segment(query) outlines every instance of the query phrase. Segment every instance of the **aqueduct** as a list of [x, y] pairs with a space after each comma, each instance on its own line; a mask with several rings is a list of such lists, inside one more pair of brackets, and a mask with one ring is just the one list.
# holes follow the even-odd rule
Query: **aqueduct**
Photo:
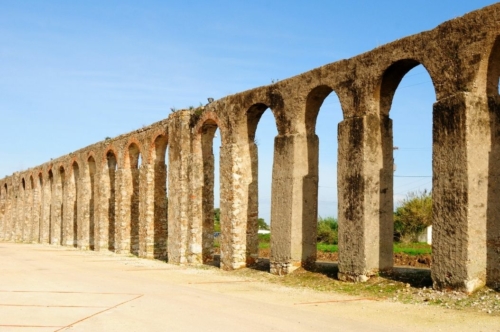
[[161, 258], [177, 264], [200, 264], [211, 254], [213, 237], [213, 211], [214, 161], [211, 141], [217, 127], [221, 133], [220, 185], [221, 203], [221, 269], [231, 270], [251, 265], [258, 256], [257, 229], [257, 148], [254, 137], [259, 119], [266, 109], [272, 109], [278, 131], [274, 141], [271, 224], [271, 273], [288, 273], [298, 266], [314, 263], [316, 251], [318, 176], [318, 138], [315, 133], [316, 117], [324, 99], [333, 92], [339, 97], [344, 119], [338, 125], [339, 279], [362, 281], [379, 272], [393, 267], [393, 148], [390, 112], [393, 95], [404, 75], [415, 66], [422, 64], [432, 79], [436, 97], [433, 112], [433, 260], [431, 271], [435, 289], [450, 288], [472, 291], [487, 284], [497, 288], [500, 284], [500, 102], [498, 89], [500, 73], [500, 4], [495, 4], [442, 24], [434, 29], [396, 41], [350, 59], [335, 62], [274, 84], [231, 95], [194, 110], [182, 110], [171, 114], [167, 119], [127, 134], [103, 141], [0, 180], [0, 241], [48, 243], [94, 250], [109, 250], [151, 258]]

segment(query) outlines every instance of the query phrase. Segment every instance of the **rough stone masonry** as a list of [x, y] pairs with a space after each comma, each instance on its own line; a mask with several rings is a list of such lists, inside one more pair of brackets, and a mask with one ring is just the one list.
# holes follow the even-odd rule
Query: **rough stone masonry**
[[0, 240], [73, 246], [86, 250], [110, 250], [120, 253], [132, 253], [140, 257], [166, 259], [175, 264], [201, 264], [211, 257], [213, 240], [213, 209], [214, 163], [212, 143], [216, 128], [221, 131], [221, 269], [237, 269], [254, 264], [258, 257], [257, 225], [258, 207], [257, 147], [254, 138], [259, 119], [266, 109], [272, 109], [278, 130], [274, 143], [271, 226], [271, 273], [286, 274], [298, 267], [314, 264], [316, 251], [318, 176], [318, 138], [315, 133], [316, 117], [324, 99], [334, 91], [340, 99], [344, 120], [338, 124], [339, 278], [343, 280], [363, 281], [378, 272], [393, 268], [393, 145], [390, 112], [393, 95], [404, 75], [415, 66], [422, 64], [431, 76], [437, 100], [433, 108], [433, 254], [432, 275], [435, 289], [452, 288], [469, 292], [485, 285], [500, 286], [500, 99], [498, 91], [500, 72], [500, 4], [495, 4], [442, 24], [432, 30], [401, 39], [350, 59], [335, 62], [274, 84], [231, 95], [194, 110], [184, 110], [173, 113], [166, 119], [130, 133], [102, 141], [28, 170], [19, 172], [0, 180]]

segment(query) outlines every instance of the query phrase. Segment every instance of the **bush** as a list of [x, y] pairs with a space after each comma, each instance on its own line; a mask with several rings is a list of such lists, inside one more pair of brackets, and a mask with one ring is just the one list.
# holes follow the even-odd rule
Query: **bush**
[[320, 217], [318, 219], [317, 240], [319, 243], [332, 244], [338, 244], [338, 224], [336, 219], [332, 217], [328, 217], [324, 218]]
[[422, 232], [427, 227], [431, 225], [432, 221], [432, 200], [431, 193], [426, 191], [421, 192], [409, 192], [406, 197], [406, 198], [399, 202], [399, 206], [394, 213], [394, 225], [395, 239], [405, 242], [418, 242], [418, 234]]

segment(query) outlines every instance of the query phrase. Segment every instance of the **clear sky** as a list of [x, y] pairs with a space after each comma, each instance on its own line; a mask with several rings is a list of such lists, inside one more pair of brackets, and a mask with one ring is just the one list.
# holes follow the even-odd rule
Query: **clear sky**
[[[0, 177], [35, 166], [101, 140], [134, 130], [167, 117], [172, 106], [178, 109], [205, 103], [207, 97], [219, 98], [289, 77], [338, 60], [351, 57], [397, 39], [432, 28], [445, 21], [494, 3], [486, 0], [348, 1], [135, 1], [16, 1], [0, 0], [0, 110], [1, 120]], [[391, 113], [394, 123], [394, 144], [400, 148], [395, 153], [395, 201], [402, 199], [408, 190], [431, 189], [431, 178], [405, 176], [431, 176], [431, 145], [432, 105], [435, 100], [433, 87], [426, 70], [419, 66], [406, 75], [396, 93]], [[336, 174], [336, 128], [341, 119], [340, 104], [333, 93], [325, 102], [320, 113], [316, 130], [320, 140], [320, 163], [319, 214], [323, 216], [337, 216]], [[258, 128], [260, 187], [260, 215], [269, 222], [270, 187], [273, 140], [276, 130], [271, 113], [267, 110]]]

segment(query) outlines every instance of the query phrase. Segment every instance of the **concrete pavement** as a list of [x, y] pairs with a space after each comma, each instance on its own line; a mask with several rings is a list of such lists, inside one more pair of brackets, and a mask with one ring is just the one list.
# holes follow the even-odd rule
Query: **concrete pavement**
[[250, 274], [244, 275], [221, 271], [211, 267], [189, 268], [128, 256], [77, 250], [59, 246], [0, 243], [0, 331], [341, 331], [392, 331], [500, 331], [500, 319], [483, 314], [466, 313], [434, 307], [410, 305], [352, 297], [346, 295], [291, 288], [254, 280]]

